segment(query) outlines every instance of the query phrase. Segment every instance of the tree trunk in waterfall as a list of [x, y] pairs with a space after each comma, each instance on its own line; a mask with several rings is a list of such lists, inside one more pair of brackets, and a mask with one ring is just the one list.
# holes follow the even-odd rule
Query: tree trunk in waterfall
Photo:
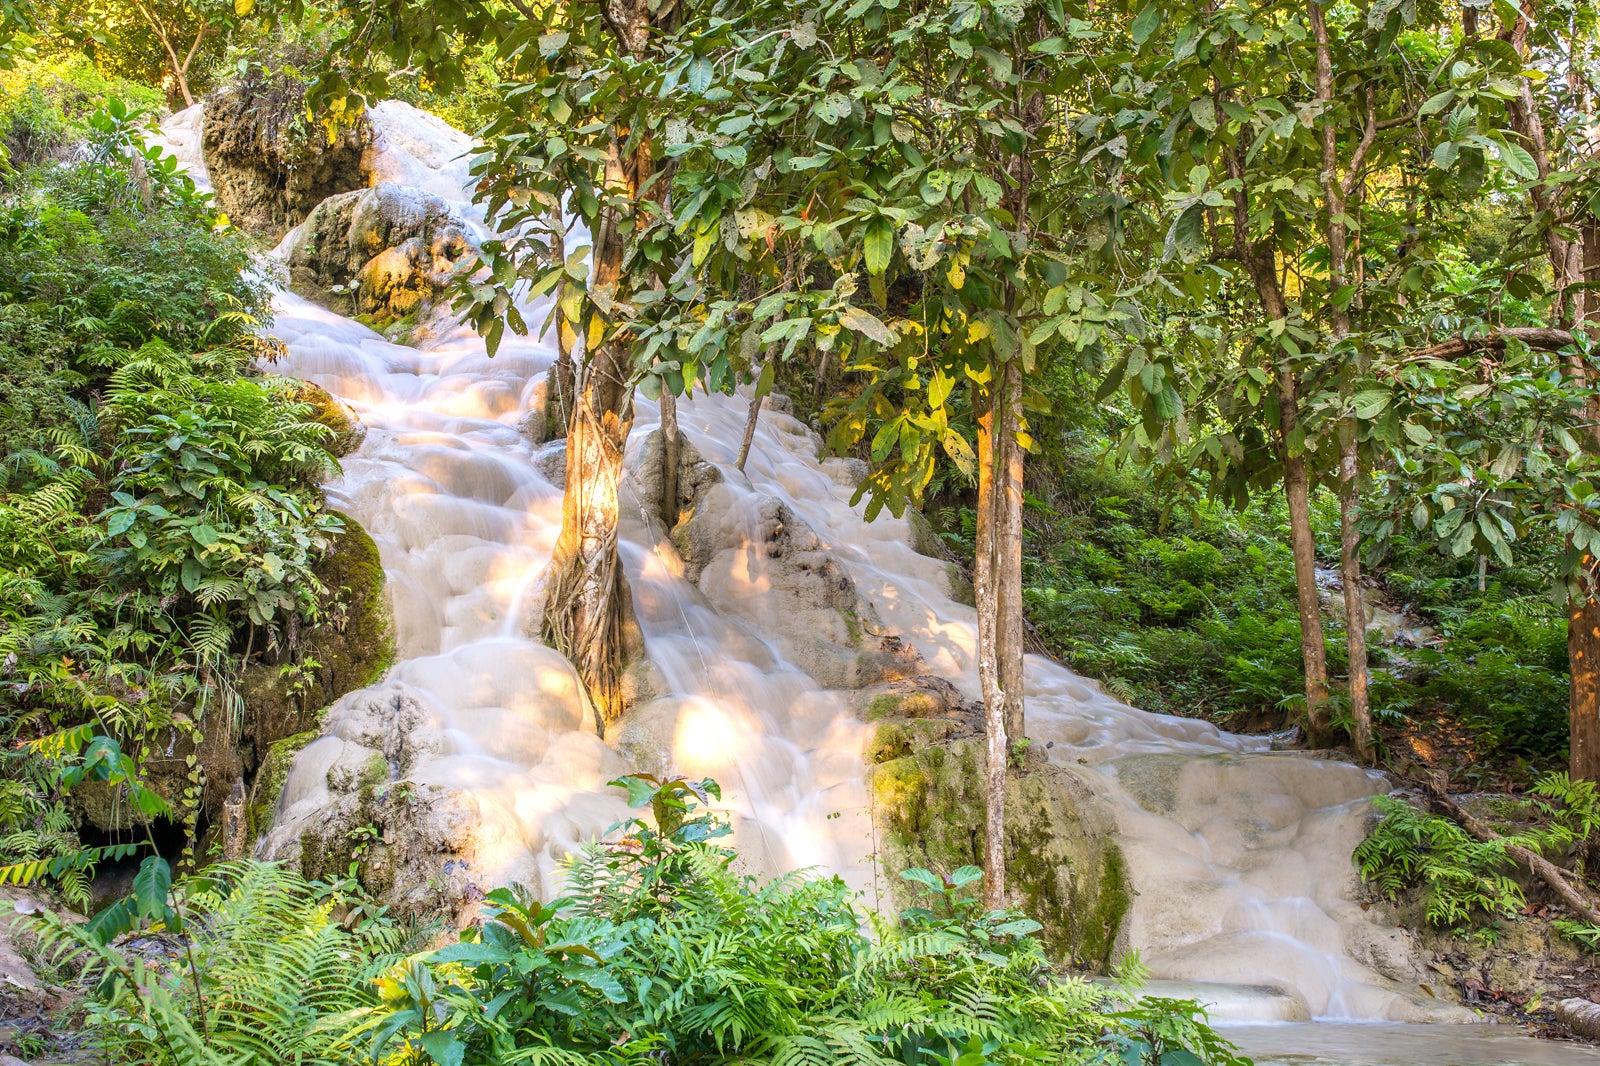
[[974, 586], [978, 628], [978, 670], [983, 701], [986, 746], [984, 872], [984, 904], [991, 909], [1003, 908], [1005, 901], [1005, 799], [1008, 758], [1005, 697], [1001, 685], [999, 637], [999, 591], [997, 587], [997, 525], [999, 497], [998, 458], [1001, 450], [998, 431], [1002, 423], [1001, 383], [997, 374], [982, 401], [978, 421], [978, 473]]
[[750, 404], [747, 419], [735, 466], [740, 472], [744, 472], [746, 463], [751, 449], [759, 417], [764, 401], [764, 396], [753, 396]]
[[585, 382], [569, 429], [562, 525], [546, 580], [540, 639], [569, 657], [583, 680], [596, 713], [596, 726], [601, 735], [623, 708], [621, 698], [623, 625], [628, 588], [616, 548], [623, 455], [632, 419], [631, 404], [608, 403], [592, 382]]
[[1354, 744], [1361, 760], [1369, 764], [1373, 761], [1372, 724], [1369, 695], [1369, 678], [1364, 593], [1361, 585], [1360, 538], [1356, 523], [1359, 512], [1359, 474], [1354, 426], [1341, 427], [1340, 486], [1341, 535], [1340, 554], [1349, 666], [1348, 694]]
[[1574, 779], [1600, 781], [1600, 601], [1592, 596], [1575, 599], [1569, 606], [1568, 646], [1571, 681], [1569, 711], [1570, 734], [1569, 745], [1569, 774]]
[[1001, 368], [1003, 406], [996, 444], [999, 481], [996, 490], [997, 510], [995, 536], [996, 637], [999, 683], [1003, 698], [1008, 748], [1024, 738], [1024, 635], [1022, 598], [1023, 510], [1023, 450], [1017, 438], [1021, 428], [1021, 365], [1015, 357]]
[[[590, 353], [579, 373], [567, 444], [562, 526], [545, 581], [545, 602], [540, 631], [541, 639], [567, 656], [581, 676], [594, 708], [600, 734], [623, 709], [621, 694], [623, 631], [628, 589], [617, 552], [620, 487], [624, 452], [633, 417], [633, 395], [626, 342], [613, 338]], [[595, 236], [591, 290], [606, 293], [615, 301], [624, 257], [623, 219], [614, 211], [604, 216]], [[633, 198], [650, 169], [648, 146], [625, 159], [621, 133], [613, 136], [606, 166], [606, 186]]]
[[669, 532], [677, 525], [679, 514], [678, 500], [679, 492], [680, 435], [676, 409], [676, 398], [670, 390], [664, 388], [659, 400], [660, 430], [662, 438], [662, 475], [661, 518]]

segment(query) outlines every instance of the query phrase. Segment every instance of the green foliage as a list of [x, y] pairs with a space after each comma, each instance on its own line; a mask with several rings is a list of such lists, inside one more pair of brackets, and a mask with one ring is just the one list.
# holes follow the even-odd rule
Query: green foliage
[[[572, 861], [569, 898], [543, 904], [512, 888], [490, 893], [482, 922], [453, 945], [401, 962], [381, 980], [384, 1002], [366, 1020], [377, 1054], [403, 1047], [403, 1060], [452, 1065], [520, 1062], [702, 1063], [747, 1062], [786, 1064], [925, 1062], [962, 1063], [1089, 1062], [1119, 1050], [1127, 1063], [1236, 1063], [1230, 1048], [1201, 1025], [1197, 1006], [1146, 1000], [1115, 1014], [1116, 994], [1078, 979], [1051, 976], [1032, 934], [1038, 924], [1014, 912], [984, 912], [968, 888], [981, 874], [968, 866], [944, 880], [920, 869], [904, 875], [924, 888], [919, 904], [869, 937], [865, 918], [839, 879], [793, 873], [764, 884], [735, 872], [733, 852], [707, 843], [727, 827], [699, 804], [716, 793], [709, 782], [620, 779], [635, 806], [649, 806], [666, 820], [624, 822], [625, 837], [590, 846]], [[1165, 1042], [1145, 1038], [1155, 1028], [1166, 1034]]]
[[[279, 867], [257, 863], [226, 864], [174, 884], [163, 860], [147, 857], [130, 895], [85, 925], [48, 918], [42, 943], [48, 956], [85, 965], [83, 978], [97, 987], [86, 1025], [107, 1061], [148, 1063], [154, 1066], [274, 1066], [286, 1062], [347, 1066], [359, 1058], [355, 1014], [377, 1003], [376, 978], [404, 943], [404, 930], [369, 907], [352, 885], [312, 884]], [[138, 947], [112, 941], [118, 932], [139, 930]]]
[[[287, 383], [258, 373], [254, 361], [273, 352], [255, 335], [267, 312], [265, 283], [250, 271], [249, 249], [232, 234], [217, 232], [207, 202], [169, 158], [144, 146], [141, 114], [114, 100], [85, 119], [83, 159], [16, 172], [0, 199], [0, 419], [0, 723], [8, 747], [3, 861], [55, 876], [76, 898], [99, 853], [90, 850], [69, 871], [56, 865], [75, 852], [63, 796], [86, 773], [127, 793], [154, 742], [197, 744], [202, 727], [230, 728], [241, 647], [286, 644], [297, 627], [319, 617], [324, 595], [310, 569], [338, 523], [323, 512], [319, 480], [334, 467], [323, 445], [329, 434]], [[114, 744], [133, 761], [112, 779], [98, 771], [100, 744]], [[191, 815], [200, 772], [192, 767], [187, 796], [174, 796], [180, 817]]]
[[1152, 710], [1224, 720], [1238, 715], [1275, 714], [1302, 689], [1292, 559], [1283, 542], [1283, 507], [1269, 500], [1240, 513], [1206, 502], [1191, 511], [1167, 513], [1145, 483], [1130, 473], [1111, 471], [1089, 449], [1073, 449], [1038, 474], [1043, 498], [1029, 512], [1023, 589], [1027, 614], [1047, 647], [1076, 668], [1107, 683], [1118, 696]]
[[88, 119], [109, 98], [123, 99], [137, 108], [148, 110], [161, 107], [160, 93], [124, 78], [107, 77], [82, 55], [28, 59], [7, 70], [0, 70], [0, 171], [23, 168], [60, 156]]
[[[1509, 824], [1495, 826], [1502, 836], [1490, 842], [1479, 841], [1451, 819], [1425, 813], [1397, 798], [1379, 797], [1376, 802], [1380, 817], [1353, 855], [1364, 879], [1391, 899], [1413, 888], [1422, 893], [1427, 921], [1435, 927], [1493, 935], [1483, 922], [1515, 920], [1527, 904], [1522, 884], [1513, 876], [1517, 866], [1506, 850], [1519, 846], [1560, 864], [1589, 840], [1600, 826], [1600, 796], [1593, 781], [1572, 781], [1562, 772], [1547, 774], [1532, 788]], [[1575, 929], [1572, 935], [1581, 938], [1583, 931]]]

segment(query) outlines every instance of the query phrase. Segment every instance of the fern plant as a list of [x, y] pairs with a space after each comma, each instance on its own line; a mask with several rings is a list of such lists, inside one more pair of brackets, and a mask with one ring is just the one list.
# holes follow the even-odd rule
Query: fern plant
[[[1518, 846], [1558, 862], [1573, 854], [1600, 828], [1600, 796], [1593, 781], [1573, 781], [1563, 772], [1553, 772], [1540, 779], [1530, 791], [1517, 824], [1505, 824], [1498, 840], [1479, 841], [1451, 819], [1425, 813], [1395, 797], [1380, 797], [1375, 801], [1380, 817], [1353, 855], [1363, 878], [1390, 899], [1413, 887], [1423, 892], [1427, 922], [1437, 927], [1492, 936], [1484, 921], [1515, 919], [1526, 906], [1524, 890], [1512, 873], [1517, 869], [1507, 850]], [[1581, 929], [1573, 935], [1583, 941]]]
[[[1197, 1005], [1149, 1000], [1050, 972], [1033, 933], [1038, 925], [1014, 911], [985, 912], [969, 895], [979, 871], [966, 867], [945, 880], [920, 869], [904, 875], [922, 887], [922, 898], [894, 924], [864, 914], [841, 881], [800, 871], [766, 882], [739, 873], [735, 853], [714, 843], [728, 827], [704, 806], [716, 794], [714, 783], [638, 776], [617, 781], [651, 817], [621, 824], [622, 835], [587, 848], [570, 864], [569, 898], [544, 904], [513, 888], [491, 892], [481, 925], [463, 933], [460, 943], [402, 962], [383, 978], [383, 1002], [361, 1023], [377, 1050], [407, 1062], [460, 1066], [495, 1063], [750, 1064], [821, 1066], [825, 1064], [1091, 1062], [1115, 1055], [1128, 1064], [1235, 1063], [1231, 1048], [1204, 1028]], [[1140, 1036], [1160, 1030], [1166, 1041]]]
[[[53, 960], [82, 962], [85, 980], [98, 985], [99, 996], [89, 1008], [87, 1026], [106, 1061], [169, 1066], [345, 1066], [358, 1058], [359, 1013], [377, 1003], [376, 976], [390, 964], [405, 935], [400, 927], [363, 907], [352, 886], [316, 885], [276, 865], [257, 863], [224, 864], [173, 886], [149, 872], [165, 865], [150, 858], [129, 900], [84, 925], [47, 917], [41, 944]], [[119, 947], [113, 935], [130, 927], [141, 930], [140, 950]], [[151, 952], [152, 942], [166, 950]]]

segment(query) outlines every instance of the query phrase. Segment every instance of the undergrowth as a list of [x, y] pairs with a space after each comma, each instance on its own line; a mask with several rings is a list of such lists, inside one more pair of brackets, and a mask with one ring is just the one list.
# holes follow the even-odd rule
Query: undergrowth
[[[274, 351], [258, 336], [268, 311], [266, 284], [251, 270], [250, 249], [235, 235], [218, 230], [209, 203], [170, 158], [142, 141], [147, 116], [114, 100], [84, 118], [73, 160], [11, 169], [0, 185], [0, 468], [0, 881], [51, 877], [79, 906], [87, 902], [87, 875], [108, 852], [78, 847], [66, 782], [92, 780], [124, 793], [151, 757], [193, 752], [205, 730], [232, 730], [241, 705], [232, 682], [249, 650], [290, 646], [300, 628], [318, 621], [327, 597], [312, 568], [340, 523], [323, 510], [320, 480], [335, 468], [324, 444], [329, 436], [288, 382], [260, 374], [255, 365]], [[122, 846], [140, 840], [135, 826], [157, 815], [193, 820], [202, 771], [191, 759], [186, 777], [116, 828]], [[11, 111], [4, 121], [34, 121]]]
[[[1600, 826], [1600, 799], [1594, 781], [1571, 781], [1564, 772], [1545, 774], [1522, 799], [1501, 802], [1495, 827], [1500, 839], [1480, 842], [1452, 819], [1424, 812], [1396, 797], [1379, 797], [1376, 801], [1379, 818], [1353, 855], [1364, 880], [1392, 900], [1413, 889], [1421, 894], [1428, 925], [1492, 940], [1498, 922], [1515, 920], [1527, 910], [1526, 891], [1516, 863], [1507, 849], [1523, 847], [1557, 864], [1570, 866], [1580, 878], [1589, 874], [1583, 867], [1584, 845]], [[1600, 945], [1600, 928], [1568, 920], [1557, 924], [1561, 931], [1581, 944]]]
[[943, 879], [921, 869], [904, 874], [923, 889], [919, 902], [891, 923], [869, 916], [839, 879], [801, 871], [764, 882], [738, 872], [736, 852], [719, 844], [729, 825], [703, 805], [719, 794], [715, 782], [638, 776], [617, 781], [649, 815], [623, 823], [571, 861], [568, 897], [543, 902], [515, 885], [489, 893], [480, 920], [447, 947], [394, 957], [407, 933], [344, 888], [307, 884], [279, 867], [232, 864], [172, 886], [157, 859], [149, 859], [131, 897], [86, 925], [50, 922], [51, 949], [86, 958], [99, 990], [90, 1025], [107, 1059], [165, 1066], [267, 1066], [285, 1062], [460, 1066], [543, 1063], [645, 1066], [738, 1063], [807, 1066], [849, 1063], [989, 1064], [1121, 1062], [1129, 1066], [1242, 1066], [1234, 1050], [1206, 1026], [1198, 1003], [1140, 996], [1133, 965], [1126, 980], [1107, 986], [1051, 973], [1026, 915], [983, 909], [974, 895], [980, 873], [968, 866]]

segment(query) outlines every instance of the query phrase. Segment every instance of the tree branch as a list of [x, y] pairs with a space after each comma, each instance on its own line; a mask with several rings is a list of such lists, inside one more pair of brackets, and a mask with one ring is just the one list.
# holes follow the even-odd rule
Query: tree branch
[[[1600, 907], [1568, 879], [1572, 875], [1531, 850], [1508, 843], [1505, 848], [1506, 855], [1523, 866], [1552, 889], [1570, 910], [1590, 924], [1600, 925]], [[1489, 843], [1503, 839], [1498, 833], [1472, 816], [1447, 796], [1437, 784], [1428, 783], [1424, 785], [1431, 809], [1455, 821], [1472, 836], [1482, 842]]]
[[1462, 335], [1415, 351], [1405, 361], [1414, 361], [1428, 359], [1447, 359], [1479, 351], [1501, 351], [1513, 340], [1543, 351], [1558, 351], [1574, 343], [1573, 333], [1567, 330], [1539, 327], [1510, 327], [1468, 338]]

